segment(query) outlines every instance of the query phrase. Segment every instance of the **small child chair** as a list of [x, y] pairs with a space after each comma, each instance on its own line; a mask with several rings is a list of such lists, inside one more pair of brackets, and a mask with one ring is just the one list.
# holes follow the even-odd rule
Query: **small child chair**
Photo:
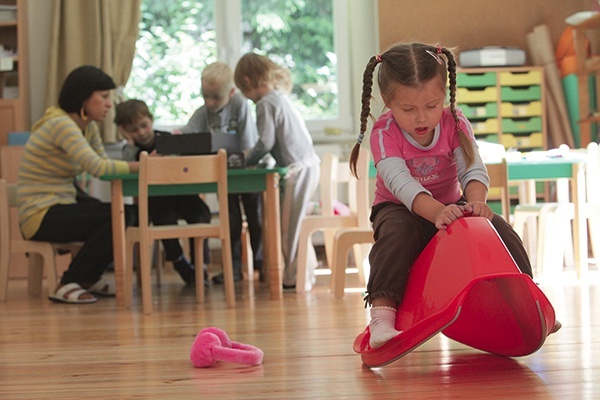
[[440, 230], [427, 245], [412, 267], [403, 301], [398, 307], [396, 328], [403, 332], [380, 348], [370, 349], [368, 327], [355, 339], [354, 350], [361, 355], [363, 363], [370, 367], [383, 366], [405, 355], [439, 332], [456, 341], [493, 354], [512, 357], [528, 355], [538, 350], [543, 344], [547, 336], [559, 327], [555, 320], [554, 309], [546, 297], [528, 275], [521, 273], [508, 251], [490, 222], [482, 217], [464, 217], [456, 221], [445, 230]]

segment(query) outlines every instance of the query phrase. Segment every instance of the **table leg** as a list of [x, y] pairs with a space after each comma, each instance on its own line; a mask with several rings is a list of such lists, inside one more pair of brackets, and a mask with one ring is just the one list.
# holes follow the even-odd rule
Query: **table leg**
[[266, 174], [266, 201], [264, 204], [264, 208], [267, 224], [267, 229], [263, 232], [264, 240], [266, 245], [264, 249], [265, 253], [265, 262], [263, 267], [267, 268], [271, 298], [275, 300], [282, 299], [283, 292], [282, 289], [282, 280], [283, 258], [281, 252], [281, 230], [280, 215], [279, 192], [279, 173]]
[[131, 307], [131, 296], [126, 296], [125, 285], [125, 234], [124, 211], [124, 203], [122, 187], [122, 180], [113, 180], [111, 183], [111, 209], [112, 221], [113, 243], [113, 250], [117, 307]]
[[573, 234], [574, 256], [574, 261], [578, 279], [586, 279], [588, 268], [587, 225], [585, 211], [585, 181], [584, 168], [578, 164], [573, 164], [572, 194], [572, 200], [574, 204]]

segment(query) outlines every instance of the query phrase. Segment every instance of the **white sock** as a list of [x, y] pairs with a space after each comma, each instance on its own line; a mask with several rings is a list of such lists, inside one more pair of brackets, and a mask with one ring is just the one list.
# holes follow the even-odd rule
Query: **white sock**
[[371, 319], [369, 325], [370, 335], [370, 339], [369, 343], [371, 348], [378, 348], [382, 346], [402, 332], [395, 329], [396, 315], [397, 311], [394, 307], [380, 306], [378, 307], [372, 307], [370, 311]]

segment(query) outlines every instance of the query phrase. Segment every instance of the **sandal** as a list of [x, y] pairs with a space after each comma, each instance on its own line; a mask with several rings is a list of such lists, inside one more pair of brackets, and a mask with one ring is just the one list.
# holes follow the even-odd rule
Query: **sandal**
[[82, 294], [90, 293], [84, 289], [77, 283], [72, 282], [58, 288], [55, 293], [49, 296], [49, 299], [54, 301], [73, 304], [82, 304], [93, 303], [97, 301], [97, 298], [92, 296], [91, 298], [81, 298]]
[[115, 286], [114, 281], [101, 277], [98, 281], [88, 288], [88, 291], [93, 294], [108, 297], [114, 297], [116, 294], [116, 290]]

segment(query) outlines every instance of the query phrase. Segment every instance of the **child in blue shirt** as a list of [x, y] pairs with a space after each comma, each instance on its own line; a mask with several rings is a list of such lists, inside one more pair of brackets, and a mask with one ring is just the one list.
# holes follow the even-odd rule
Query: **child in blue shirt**
[[[139, 156], [142, 151], [152, 153], [155, 149], [155, 133], [153, 129], [153, 116], [144, 101], [131, 99], [117, 105], [115, 120], [121, 134], [128, 140], [122, 151], [124, 160], [139, 160]], [[176, 225], [178, 219], [183, 219], [190, 223], [208, 223], [211, 219], [210, 209], [198, 195], [181, 195], [177, 196], [154, 196], [149, 199], [149, 207], [150, 219], [154, 225]], [[162, 243], [166, 254], [166, 260], [172, 262], [175, 269], [188, 285], [195, 285], [195, 269], [194, 265], [195, 259], [193, 239], [190, 239], [190, 244], [192, 262], [186, 259], [178, 239], [163, 239]], [[204, 240], [204, 262], [208, 264], [209, 256], [208, 241]], [[205, 286], [208, 286], [207, 272], [204, 268]]]

